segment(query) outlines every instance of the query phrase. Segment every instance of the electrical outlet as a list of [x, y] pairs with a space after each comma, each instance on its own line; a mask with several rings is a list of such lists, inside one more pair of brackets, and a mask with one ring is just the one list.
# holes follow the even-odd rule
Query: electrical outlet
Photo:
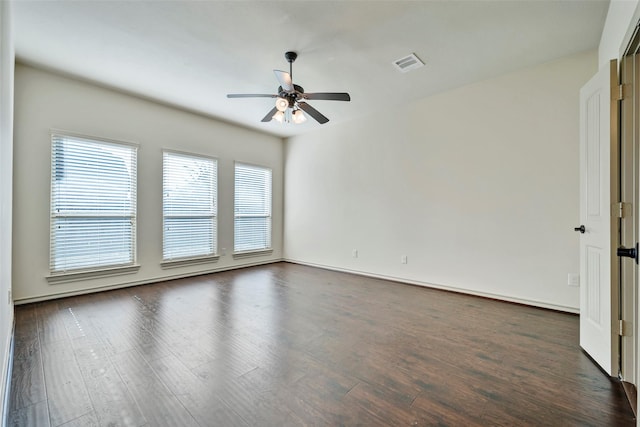
[[408, 263], [408, 259], [407, 255], [402, 255], [401, 258], [401, 262], [402, 264], [406, 264]]
[[354, 258], [358, 258], [358, 251], [357, 249], [353, 249], [352, 252], [353, 259]]
[[221, 251], [221, 255], [224, 256], [226, 255], [226, 248], [222, 248]]
[[579, 274], [571, 273], [568, 274], [567, 282], [568, 286], [579, 287], [580, 285], [580, 278]]
[[8, 304], [11, 304], [12, 302], [12, 291], [10, 290], [8, 290]]

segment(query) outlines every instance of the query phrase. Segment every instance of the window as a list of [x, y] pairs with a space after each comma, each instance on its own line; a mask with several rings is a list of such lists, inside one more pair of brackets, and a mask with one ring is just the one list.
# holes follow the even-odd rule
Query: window
[[272, 175], [271, 169], [243, 164], [235, 163], [235, 210], [234, 233], [234, 252], [257, 251], [271, 248], [271, 209]]
[[136, 213], [136, 184], [137, 146], [64, 135], [52, 134], [52, 156], [50, 240], [50, 268], [53, 273], [84, 269], [96, 269], [102, 267], [132, 265], [135, 259]]
[[217, 240], [216, 213], [217, 170], [217, 161], [210, 158], [165, 151], [163, 157], [163, 257], [164, 261], [171, 260], [215, 255]]

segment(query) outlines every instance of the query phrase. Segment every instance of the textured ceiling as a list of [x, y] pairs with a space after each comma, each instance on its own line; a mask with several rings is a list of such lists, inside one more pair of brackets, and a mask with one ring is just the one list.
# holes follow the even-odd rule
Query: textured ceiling
[[[310, 120], [301, 125], [259, 122], [275, 103], [271, 98], [227, 99], [226, 93], [275, 93], [278, 85], [272, 69], [289, 70], [283, 54], [289, 49], [299, 53], [293, 69], [293, 80], [308, 92], [350, 92], [352, 102], [316, 101], [310, 103], [330, 119], [326, 126], [508, 72], [597, 47], [608, 8], [608, 1], [578, 0], [374, 1], [43, 1], [19, 0], [14, 3], [16, 55], [19, 61], [56, 70], [115, 88], [281, 136], [289, 136], [317, 129], [322, 126]], [[404, 74], [397, 71], [391, 62], [413, 52], [426, 63], [425, 67]]]

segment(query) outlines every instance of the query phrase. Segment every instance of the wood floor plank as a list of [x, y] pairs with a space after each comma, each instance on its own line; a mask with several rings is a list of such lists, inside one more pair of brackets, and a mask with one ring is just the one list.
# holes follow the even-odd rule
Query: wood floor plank
[[37, 309], [37, 321], [40, 343], [48, 343], [62, 340], [66, 340], [70, 337], [67, 334], [57, 302], [53, 301], [54, 302], [40, 304]]
[[27, 307], [15, 309], [15, 320], [25, 327], [17, 329], [14, 338], [13, 365], [11, 383], [14, 391], [11, 395], [10, 404], [10, 410], [12, 411], [32, 406], [31, 410], [40, 408], [35, 404], [46, 401], [46, 392], [41, 353], [37, 321], [37, 309], [35, 304]]
[[176, 397], [166, 386], [136, 350], [127, 351], [113, 356], [115, 366], [148, 423], [154, 426], [198, 426], [197, 422]]
[[[98, 421], [95, 412], [90, 412], [72, 420], [65, 423], [58, 427], [98, 427], [101, 425]], [[114, 425], [113, 423], [109, 425]]]
[[579, 318], [574, 315], [287, 263], [267, 265], [16, 307], [15, 347], [9, 426], [37, 425], [238, 426], [387, 426], [391, 425], [424, 426], [506, 426], [527, 425], [634, 426], [635, 420], [620, 383], [605, 376], [579, 348]]
[[11, 396], [11, 410], [16, 410], [31, 406], [41, 402], [45, 402], [47, 397], [46, 394], [44, 377], [41, 358], [39, 351], [28, 357], [14, 358], [11, 382], [14, 391]]
[[343, 397], [342, 402], [349, 407], [358, 406], [380, 420], [380, 423], [387, 423], [391, 425], [400, 425], [409, 426], [416, 423], [416, 418], [411, 411], [411, 406], [412, 401], [407, 402], [403, 396], [384, 388], [373, 386], [369, 384], [361, 382], [354, 387]]
[[206, 384], [202, 379], [196, 375], [183, 364], [180, 361], [176, 356], [171, 355], [160, 359], [155, 359], [147, 362], [155, 374], [172, 393], [176, 395], [196, 394], [205, 392], [210, 389], [211, 385]]
[[226, 407], [233, 408], [242, 422], [252, 426], [260, 425], [271, 426], [278, 426], [291, 425], [291, 420], [295, 419], [287, 404], [277, 396], [271, 393], [264, 393], [249, 387], [244, 386], [236, 383], [227, 383], [223, 392], [219, 393], [219, 397]]
[[102, 343], [92, 338], [84, 337], [72, 340], [73, 349], [90, 399], [93, 405], [95, 422], [100, 426], [113, 426], [117, 425], [140, 426], [147, 424], [146, 420], [121, 377], [115, 368], [109, 356]]
[[425, 385], [424, 391], [412, 402], [411, 407], [419, 421], [419, 425], [427, 424], [452, 426], [463, 425], [475, 426], [486, 425], [481, 418], [487, 405], [489, 405], [490, 397], [478, 392], [466, 381], [455, 376], [447, 376], [423, 378]]
[[30, 304], [17, 307], [14, 310], [14, 319], [16, 324], [20, 324], [22, 327], [14, 329], [14, 339], [27, 338], [31, 340], [37, 337], [37, 330], [38, 326], [37, 317], [37, 304]]
[[44, 374], [51, 422], [52, 426], [58, 426], [82, 416], [93, 412], [93, 406], [87, 392], [85, 384], [75, 359], [71, 345], [69, 341], [55, 341], [42, 344]]
[[208, 390], [203, 393], [190, 393], [177, 396], [178, 399], [195, 419], [200, 426], [223, 426], [246, 427], [250, 426], [233, 409], [228, 406], [218, 397], [218, 393]]
[[43, 427], [50, 427], [49, 411], [47, 401], [44, 400], [32, 405], [22, 407], [18, 409], [12, 409], [9, 414], [9, 420], [7, 425], [11, 427], [40, 426]]

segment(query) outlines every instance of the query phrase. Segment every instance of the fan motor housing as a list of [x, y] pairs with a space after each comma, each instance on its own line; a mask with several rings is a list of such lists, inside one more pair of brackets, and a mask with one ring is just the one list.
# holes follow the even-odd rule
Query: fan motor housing
[[278, 87], [278, 96], [289, 100], [290, 105], [291, 104], [301, 98], [304, 93], [304, 88], [298, 85], [293, 84], [294, 91], [290, 92], [283, 90], [282, 86]]

